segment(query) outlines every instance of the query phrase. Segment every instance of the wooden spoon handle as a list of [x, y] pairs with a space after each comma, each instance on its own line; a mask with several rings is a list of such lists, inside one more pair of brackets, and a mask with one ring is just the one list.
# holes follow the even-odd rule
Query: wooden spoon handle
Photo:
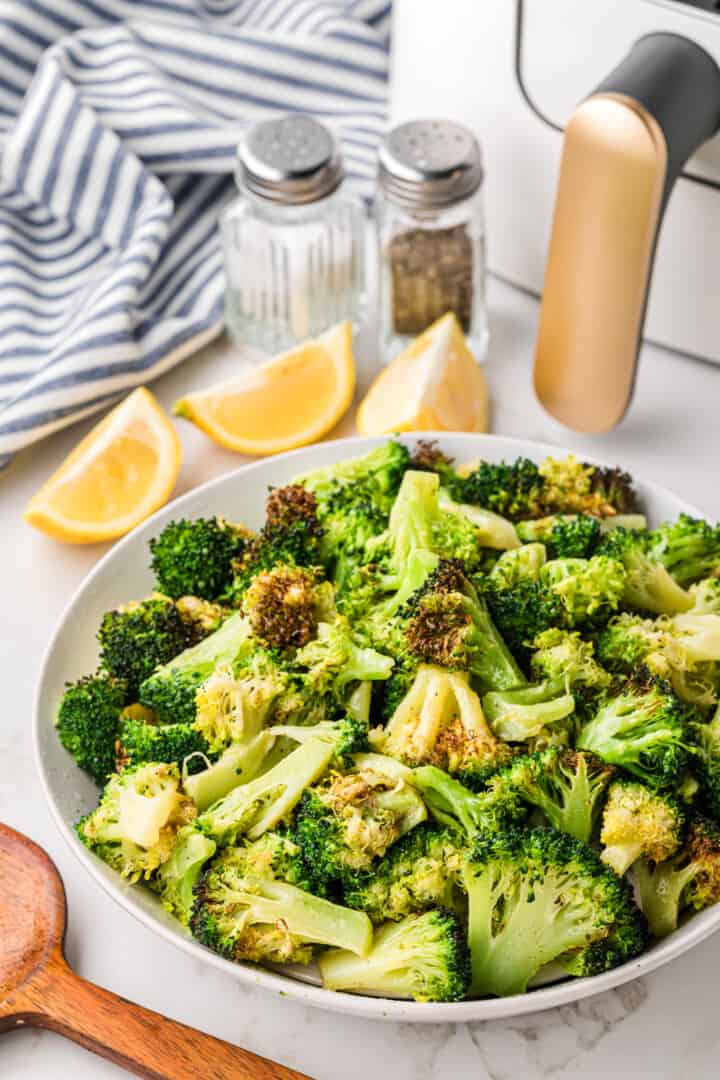
[[26, 1022], [58, 1032], [86, 1048], [140, 1076], [157, 1080], [310, 1080], [307, 1076], [162, 1016], [130, 1002], [79, 977], [61, 959], [49, 964], [26, 997], [32, 997], [32, 1015], [26, 1014]]

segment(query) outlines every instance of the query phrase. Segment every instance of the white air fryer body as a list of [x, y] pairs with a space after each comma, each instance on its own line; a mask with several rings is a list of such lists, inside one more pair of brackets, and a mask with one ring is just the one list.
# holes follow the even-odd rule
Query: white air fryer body
[[[659, 31], [678, 33], [699, 43], [720, 63], [720, 1], [717, 14], [677, 0], [604, 0], [597, 4], [566, 0], [395, 0], [392, 118], [397, 121], [425, 115], [442, 115], [468, 124], [479, 135], [486, 157], [486, 200], [490, 267], [517, 285], [541, 292], [563, 141], [563, 127], [576, 105], [596, 87], [642, 35]], [[670, 347], [720, 364], [720, 136], [716, 135], [692, 158], [674, 188], [661, 230], [649, 298], [645, 337]]]

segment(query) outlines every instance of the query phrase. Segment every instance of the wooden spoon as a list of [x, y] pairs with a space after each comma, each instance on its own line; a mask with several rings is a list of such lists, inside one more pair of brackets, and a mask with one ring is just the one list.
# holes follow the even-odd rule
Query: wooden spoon
[[57, 869], [44, 851], [25, 836], [0, 823], [0, 1033], [23, 1025], [50, 1029], [138, 1075], [159, 1080], [306, 1080], [306, 1076], [129, 1002], [82, 979], [69, 968], [63, 953], [66, 918], [65, 892]]

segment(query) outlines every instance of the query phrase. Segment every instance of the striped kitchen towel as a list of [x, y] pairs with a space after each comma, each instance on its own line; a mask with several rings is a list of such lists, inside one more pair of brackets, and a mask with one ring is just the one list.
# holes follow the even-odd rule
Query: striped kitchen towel
[[0, 466], [21, 448], [110, 404], [131, 388], [160, 374], [222, 330], [223, 280], [217, 222], [220, 208], [234, 193], [234, 154], [243, 129], [261, 116], [294, 109], [311, 112], [332, 126], [342, 141], [350, 180], [366, 195], [372, 186], [376, 145], [385, 119], [389, 4], [386, 0], [3, 0], [0, 13]]

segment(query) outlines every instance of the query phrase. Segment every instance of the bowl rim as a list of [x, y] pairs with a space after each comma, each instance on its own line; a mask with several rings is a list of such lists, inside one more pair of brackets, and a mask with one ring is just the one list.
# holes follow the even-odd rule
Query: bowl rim
[[[406, 444], [421, 439], [453, 444], [476, 440], [479, 448], [502, 444], [504, 454], [563, 457], [576, 452], [557, 445], [494, 434], [430, 431], [378, 436], [350, 436], [300, 448], [247, 463], [211, 479], [165, 504], [114, 544], [90, 570], [68, 600], [56, 622], [42, 658], [33, 695], [33, 752], [42, 787], [54, 822], [72, 853], [98, 884], [125, 912], [189, 955], [244, 983], [328, 1011], [395, 1022], [454, 1023], [497, 1019], [525, 1015], [570, 1003], [619, 986], [653, 971], [685, 953], [720, 929], [720, 905], [691, 919], [647, 953], [605, 973], [544, 986], [524, 994], [494, 999], [476, 999], [452, 1003], [424, 1003], [331, 991], [291, 975], [228, 961], [200, 944], [178, 925], [177, 931], [134, 902], [132, 891], [102, 873], [100, 862], [81, 843], [57, 805], [41, 749], [41, 705], [51, 657], [66, 630], [69, 615], [79, 599], [125, 546], [134, 543], [136, 534], [169, 510], [177, 511], [214, 488], [233, 483], [250, 472], [266, 469], [276, 461], [300, 458], [319, 447], [347, 447], [348, 458], [394, 438]], [[653, 497], [670, 499], [682, 512], [702, 517], [708, 516], [667, 489], [634, 474], [635, 481]], [[582, 452], [582, 459], [590, 464], [607, 465], [606, 461]]]

